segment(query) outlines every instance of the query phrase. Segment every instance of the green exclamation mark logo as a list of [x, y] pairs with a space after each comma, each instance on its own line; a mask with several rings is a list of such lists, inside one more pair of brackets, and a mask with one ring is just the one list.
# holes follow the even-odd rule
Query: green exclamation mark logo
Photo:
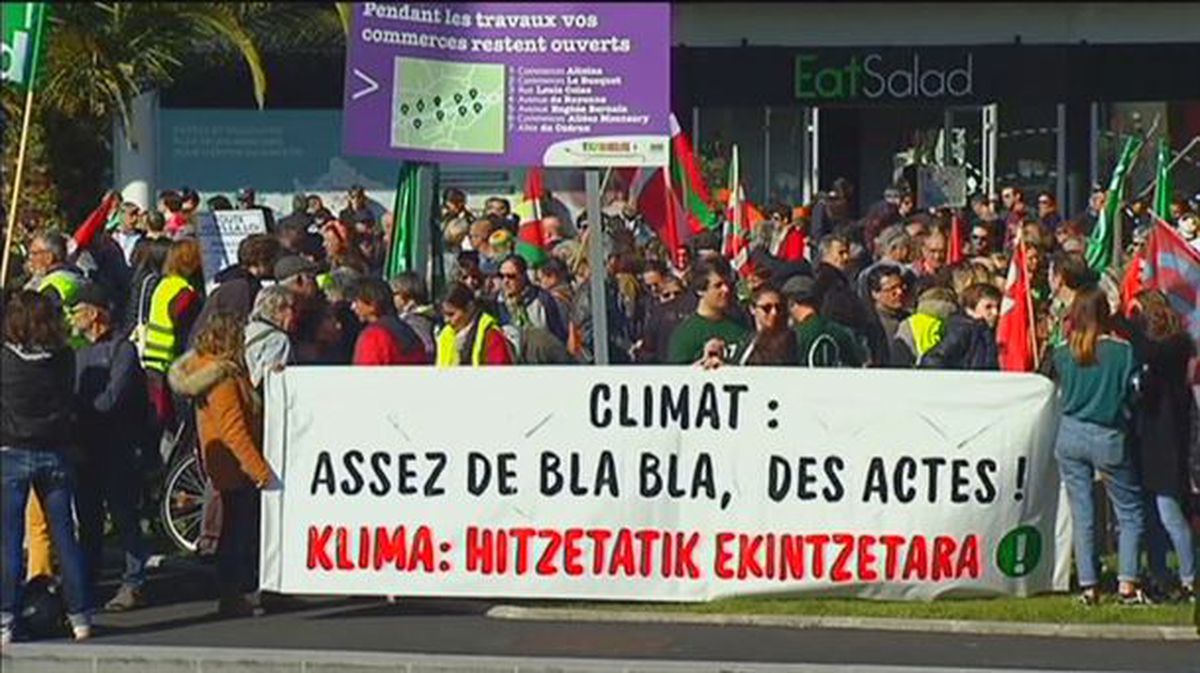
[[1032, 572], [1040, 560], [1042, 553], [1042, 537], [1039, 531], [1033, 526], [1022, 526], [1012, 530], [1001, 539], [996, 552], [996, 564], [1002, 573], [1009, 577], [1015, 578], [1025, 576]]

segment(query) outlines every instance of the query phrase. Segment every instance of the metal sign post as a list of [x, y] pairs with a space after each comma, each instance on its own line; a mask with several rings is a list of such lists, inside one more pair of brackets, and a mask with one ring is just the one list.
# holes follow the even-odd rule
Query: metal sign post
[[599, 365], [608, 365], [610, 361], [607, 317], [606, 270], [604, 246], [604, 235], [601, 210], [600, 173], [598, 169], [587, 169], [585, 178], [589, 249], [590, 287], [594, 364]]

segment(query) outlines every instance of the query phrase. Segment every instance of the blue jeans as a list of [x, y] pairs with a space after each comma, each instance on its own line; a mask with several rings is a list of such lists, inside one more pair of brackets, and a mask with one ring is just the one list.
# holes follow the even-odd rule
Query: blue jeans
[[79, 541], [89, 572], [89, 581], [93, 583], [98, 576], [102, 559], [104, 514], [106, 509], [113, 521], [125, 558], [125, 569], [121, 583], [133, 587], [141, 587], [145, 581], [145, 566], [147, 555], [139, 520], [136, 500], [140, 483], [135, 467], [133, 452], [111, 451], [98, 456], [98, 460], [81, 468], [75, 490], [76, 511], [79, 522]]
[[58, 453], [0, 446], [0, 503], [2, 511], [0, 522], [2, 581], [0, 585], [0, 625], [12, 629], [20, 608], [24, 574], [23, 540], [25, 529], [25, 506], [31, 485], [40, 496], [50, 528], [51, 536], [59, 561], [68, 616], [73, 626], [90, 624], [88, 615], [91, 605], [90, 587], [87, 580], [85, 564], [81, 551], [76, 541], [72, 505], [73, 476], [68, 461]]
[[1139, 540], [1144, 528], [1144, 517], [1141, 487], [1125, 445], [1125, 434], [1121, 431], [1063, 416], [1059, 428], [1055, 449], [1061, 478], [1066, 488], [1073, 524], [1073, 543], [1079, 583], [1084, 588], [1095, 586], [1099, 582], [1096, 546], [1095, 503], [1093, 497], [1093, 481], [1096, 470], [1106, 479], [1106, 491], [1115, 511], [1118, 523], [1118, 580], [1125, 582], [1136, 582], [1138, 576]]
[[[1148, 559], [1151, 576], [1165, 584], [1169, 575], [1166, 565], [1168, 550], [1168, 539], [1176, 552], [1179, 564], [1179, 576], [1182, 583], [1190, 587], [1194, 584], [1196, 577], [1196, 563], [1194, 542], [1190, 525], [1183, 513], [1180, 500], [1167, 495], [1146, 493], [1148, 517], [1147, 527]], [[1157, 516], [1152, 515], [1157, 509]]]

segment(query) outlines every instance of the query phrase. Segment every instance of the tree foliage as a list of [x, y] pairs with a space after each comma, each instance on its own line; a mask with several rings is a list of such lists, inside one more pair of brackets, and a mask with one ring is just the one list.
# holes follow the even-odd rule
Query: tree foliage
[[[253, 89], [247, 92], [260, 108], [270, 104], [269, 77], [263, 54], [342, 50], [351, 10], [348, 3], [222, 2], [76, 2], [51, 5], [45, 37], [45, 60], [40, 68], [25, 174], [22, 209], [43, 224], [65, 224], [89, 211], [110, 180], [112, 123], [121, 123], [130, 142], [138, 140], [133, 133], [133, 100], [143, 92], [170, 86], [187, 63], [207, 59], [249, 69]], [[6, 87], [3, 96], [5, 118], [4, 191], [10, 190], [22, 116], [22, 98]]]

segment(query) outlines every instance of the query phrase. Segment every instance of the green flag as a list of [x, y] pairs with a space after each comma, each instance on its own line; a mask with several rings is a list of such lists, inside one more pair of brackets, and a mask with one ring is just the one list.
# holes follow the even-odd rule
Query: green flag
[[1164, 219], [1169, 217], [1170, 205], [1173, 193], [1173, 187], [1169, 170], [1170, 158], [1170, 150], [1165, 139], [1160, 139], [1157, 158], [1156, 179], [1156, 188], [1154, 202], [1154, 211], [1157, 216]]
[[401, 272], [416, 270], [419, 253], [417, 246], [421, 237], [419, 229], [427, 224], [431, 215], [432, 195], [424, 187], [428, 181], [423, 179], [430, 167], [414, 162], [403, 162], [400, 167], [393, 216], [390, 248], [385, 267], [386, 277], [390, 279]]
[[1125, 179], [1144, 141], [1139, 137], [1134, 136], [1127, 139], [1110, 181], [1104, 208], [1095, 227], [1088, 239], [1085, 254], [1085, 258], [1089, 267], [1097, 273], [1104, 273], [1113, 262], [1115, 223], [1120, 211], [1120, 205], [1124, 199], [1124, 191]]
[[24, 91], [31, 87], [36, 79], [39, 62], [45, 51], [43, 40], [43, 30], [47, 8], [46, 3], [14, 3], [4, 2], [2, 18], [3, 42], [3, 83]]

